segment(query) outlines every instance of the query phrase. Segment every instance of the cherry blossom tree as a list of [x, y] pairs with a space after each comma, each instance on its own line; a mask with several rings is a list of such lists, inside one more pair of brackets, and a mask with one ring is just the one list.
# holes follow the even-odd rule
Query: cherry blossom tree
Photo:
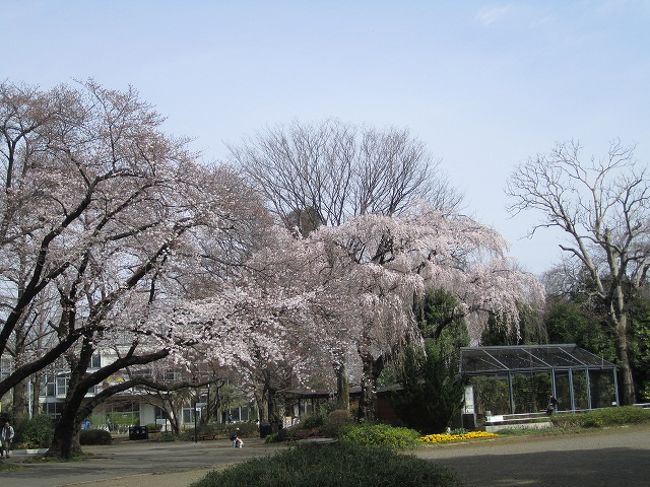
[[[227, 168], [208, 168], [197, 165], [183, 142], [161, 132], [162, 118], [131, 89], [124, 92], [108, 90], [91, 81], [71, 87], [61, 86], [48, 92], [6, 83], [1, 86], [0, 110], [5, 186], [0, 203], [0, 259], [3, 283], [0, 352], [7, 352], [11, 337], [18, 337], [35, 304], [45, 295], [58, 298], [58, 311], [47, 323], [55, 340], [31, 358], [23, 354], [14, 371], [0, 383], [0, 395], [64, 355], [70, 367], [70, 386], [50, 451], [52, 455], [69, 456], [76, 449], [80, 407], [88, 390], [119, 370], [172, 356], [177, 357], [200, 345], [223, 357], [237, 356], [242, 340], [233, 340], [238, 324], [222, 316], [236, 312], [237, 299], [219, 293], [230, 275], [223, 271], [211, 280], [213, 318], [209, 322], [176, 318], [188, 307], [178, 305], [195, 297], [194, 283], [217, 269], [236, 268], [253, 237], [261, 206], [234, 171]], [[92, 354], [103, 346], [114, 346], [122, 352], [116, 361], [92, 373], [88, 371]]]
[[357, 323], [354, 331], [357, 350], [363, 365], [361, 410], [363, 415], [371, 415], [376, 381], [383, 367], [386, 354], [390, 354], [394, 347], [409, 341], [419, 340], [419, 332], [412, 314], [413, 298], [428, 288], [442, 288], [457, 298], [463, 315], [483, 311], [495, 312], [509, 318], [514, 327], [517, 323], [519, 303], [543, 301], [542, 287], [532, 275], [519, 271], [506, 256], [507, 243], [493, 230], [469, 218], [457, 215], [452, 216], [423, 206], [416, 214], [400, 216], [363, 215], [337, 227], [323, 227], [313, 234], [313, 239], [328, 249], [329, 259], [341, 279], [337, 283], [344, 296], [349, 296], [354, 302], [347, 313], [348, 320]]
[[372, 418], [376, 382], [389, 355], [407, 343], [420, 343], [421, 336], [412, 312], [414, 299], [430, 288], [444, 289], [458, 299], [457, 316], [486, 312], [498, 313], [513, 326], [517, 325], [519, 305], [523, 303], [539, 304], [543, 299], [542, 287], [532, 275], [519, 271], [506, 254], [507, 243], [493, 230], [467, 217], [440, 212], [423, 206], [416, 212], [403, 216], [361, 215], [337, 226], [322, 226], [305, 238], [296, 239], [278, 227], [275, 246], [270, 244], [252, 258], [250, 265], [268, 278], [268, 287], [296, 297], [297, 306], [292, 310], [300, 317], [284, 324], [290, 334], [305, 342], [312, 341], [333, 360], [346, 360], [351, 352], [358, 354], [361, 364], [361, 415]]
[[[442, 211], [451, 212], [460, 207], [463, 197], [451, 187], [441, 172], [439, 162], [432, 159], [422, 142], [413, 137], [408, 130], [391, 128], [382, 130], [366, 126], [357, 126], [332, 120], [313, 124], [295, 122], [289, 125], [271, 128], [230, 147], [232, 158], [243, 170], [264, 197], [271, 212], [288, 228], [305, 237], [321, 225], [337, 226], [356, 216], [367, 214], [399, 215], [410, 211], [421, 201], [426, 201], [429, 205]], [[337, 377], [339, 402], [344, 409], [348, 407], [348, 373], [346, 366], [350, 355], [349, 350], [341, 341], [340, 335], [328, 348]], [[313, 310], [322, 320], [339, 323], [346, 321], [341, 308], [335, 311], [312, 300]], [[328, 300], [321, 289], [322, 300]]]

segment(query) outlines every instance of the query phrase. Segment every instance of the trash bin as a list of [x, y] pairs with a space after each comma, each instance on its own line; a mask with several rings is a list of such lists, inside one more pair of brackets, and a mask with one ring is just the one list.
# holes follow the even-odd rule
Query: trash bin
[[266, 422], [263, 422], [259, 424], [260, 438], [265, 438], [272, 433], [272, 428], [270, 423]]
[[129, 426], [129, 440], [137, 440], [148, 439], [148, 428], [145, 426]]
[[477, 425], [476, 424], [476, 419], [474, 414], [472, 413], [468, 413], [470, 414], [462, 414], [462, 427], [466, 429], [475, 429]]

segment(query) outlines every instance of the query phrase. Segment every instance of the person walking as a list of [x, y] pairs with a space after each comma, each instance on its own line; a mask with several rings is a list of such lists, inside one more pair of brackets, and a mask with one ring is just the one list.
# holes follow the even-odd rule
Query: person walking
[[242, 448], [244, 443], [242, 439], [240, 438], [239, 437], [239, 428], [236, 428], [231, 434], [230, 438], [232, 442], [234, 448]]
[[14, 429], [11, 425], [9, 421], [7, 420], [4, 425], [0, 434], [1, 447], [0, 450], [0, 457], [5, 458], [9, 458], [10, 456], [11, 445], [15, 434]]

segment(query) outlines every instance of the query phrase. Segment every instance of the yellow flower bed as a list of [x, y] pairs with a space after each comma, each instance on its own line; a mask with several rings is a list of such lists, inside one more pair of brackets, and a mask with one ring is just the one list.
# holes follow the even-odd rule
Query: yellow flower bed
[[438, 443], [462, 440], [466, 440], [478, 438], [494, 438], [498, 436], [496, 433], [487, 432], [483, 431], [474, 431], [461, 434], [452, 434], [446, 433], [436, 434], [432, 434], [420, 437], [419, 440], [426, 443]]

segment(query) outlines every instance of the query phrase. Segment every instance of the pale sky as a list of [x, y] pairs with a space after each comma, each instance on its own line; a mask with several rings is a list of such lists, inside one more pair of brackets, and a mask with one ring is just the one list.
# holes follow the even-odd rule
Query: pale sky
[[513, 255], [529, 270], [539, 274], [559, 260], [558, 234], [522, 239], [537, 216], [508, 218], [503, 188], [515, 165], [538, 153], [548, 152], [558, 140], [579, 139], [590, 153], [602, 154], [611, 139], [620, 138], [624, 144], [637, 144], [637, 158], [648, 166], [650, 151], [650, 1], [430, 1], [150, 1], [66, 1], [0, 0], [0, 16], [4, 39], [0, 78], [47, 86], [92, 77], [107, 87], [122, 89], [131, 84], [168, 119], [164, 128], [175, 135], [191, 137], [206, 161], [222, 160], [227, 154], [226, 146], [269, 125], [334, 118], [353, 123], [405, 127], [426, 143], [433, 158], [440, 159], [452, 183], [466, 195], [467, 212], [503, 233], [511, 242]]

